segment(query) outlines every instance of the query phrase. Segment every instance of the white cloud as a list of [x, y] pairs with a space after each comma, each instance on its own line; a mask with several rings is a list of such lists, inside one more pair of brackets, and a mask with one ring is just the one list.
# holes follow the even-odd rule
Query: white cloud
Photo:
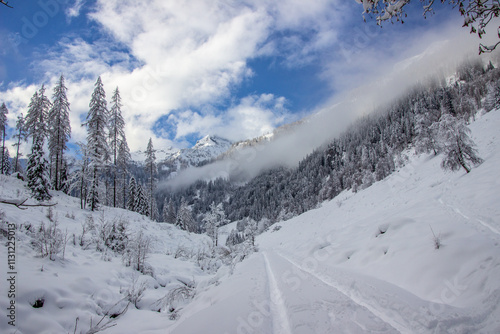
[[80, 13], [82, 7], [85, 3], [85, 0], [75, 0], [74, 4], [70, 7], [68, 7], [65, 11], [66, 16], [68, 21], [71, 21], [72, 18], [77, 17], [81, 14]]

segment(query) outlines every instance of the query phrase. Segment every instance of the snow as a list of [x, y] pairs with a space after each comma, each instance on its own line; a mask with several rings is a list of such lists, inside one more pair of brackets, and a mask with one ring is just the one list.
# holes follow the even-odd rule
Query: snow
[[[67, 243], [64, 260], [60, 255], [56, 261], [38, 257], [20, 225], [47, 223], [47, 208], [31, 208], [20, 210], [12, 205], [0, 204], [6, 221], [18, 224], [16, 257], [17, 275], [16, 295], [17, 317], [17, 333], [73, 333], [78, 318], [77, 333], [87, 333], [91, 321], [95, 325], [107, 310], [120, 311], [125, 290], [142, 285], [146, 287], [143, 298], [114, 321], [103, 333], [354, 333], [500, 333], [500, 200], [498, 172], [500, 149], [498, 134], [500, 111], [496, 110], [477, 118], [469, 127], [484, 162], [469, 173], [443, 171], [440, 166], [442, 156], [418, 155], [408, 150], [408, 163], [389, 177], [357, 193], [345, 192], [318, 208], [286, 221], [276, 223], [282, 227], [278, 231], [273, 227], [256, 238], [258, 250], [233, 267], [223, 266], [217, 272], [203, 271], [194, 260], [175, 258], [176, 251], [182, 246], [193, 252], [209, 247], [211, 240], [205, 236], [186, 233], [170, 225], [154, 223], [135, 213], [109, 208], [93, 213], [94, 221], [120, 219], [127, 221], [130, 234], [142, 231], [153, 239], [152, 252], [147, 261], [153, 268], [155, 276], [143, 275], [124, 265], [119, 256]], [[53, 201], [59, 203], [54, 209], [61, 230], [69, 235], [81, 233], [81, 224], [91, 212], [79, 209], [79, 200], [56, 192]], [[193, 301], [180, 304], [178, 318], [172, 321], [165, 308], [159, 313], [156, 301], [183, 283], [195, 281], [196, 291]], [[0, 176], [0, 199], [25, 198], [28, 194], [21, 180]], [[9, 301], [5, 287], [2, 283], [0, 309], [6, 310]], [[2, 314], [0, 333], [14, 333]], [[221, 228], [221, 243], [235, 226], [233, 223]], [[45, 301], [43, 308], [32, 308], [33, 302], [42, 297]], [[1, 247], [2, 268], [6, 267], [6, 247]], [[436, 237], [441, 246], [436, 249]]]

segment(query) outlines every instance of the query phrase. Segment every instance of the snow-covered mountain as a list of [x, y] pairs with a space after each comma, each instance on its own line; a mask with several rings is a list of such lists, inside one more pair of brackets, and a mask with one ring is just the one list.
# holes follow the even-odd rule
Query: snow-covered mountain
[[160, 178], [172, 177], [178, 172], [189, 167], [197, 167], [203, 165], [212, 161], [225, 152], [232, 146], [232, 142], [221, 137], [210, 135], [208, 135], [197, 141], [195, 145], [191, 148], [181, 149], [166, 155], [163, 159], [158, 161], [158, 165], [160, 173]]

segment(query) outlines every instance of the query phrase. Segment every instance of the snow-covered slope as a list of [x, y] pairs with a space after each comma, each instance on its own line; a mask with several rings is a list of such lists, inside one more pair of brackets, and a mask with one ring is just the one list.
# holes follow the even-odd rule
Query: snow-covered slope
[[172, 333], [405, 333], [500, 333], [500, 181], [497, 174], [500, 161], [500, 111], [491, 111], [470, 126], [484, 163], [468, 174], [444, 172], [440, 167], [441, 157], [409, 155], [408, 164], [386, 179], [358, 193], [346, 192], [319, 208], [279, 224], [260, 236], [257, 241], [260, 251], [238, 266], [234, 275], [223, 281], [220, 285], [197, 297], [171, 329]]
[[[10, 205], [0, 204], [3, 214], [2, 231], [9, 231], [5, 221], [16, 224], [15, 291], [16, 329], [8, 325], [7, 311], [10, 301], [7, 284], [1, 284], [0, 309], [4, 310], [0, 322], [0, 333], [86, 333], [102, 319], [101, 325], [110, 321], [111, 326], [102, 333], [378, 333], [500, 333], [500, 181], [497, 174], [500, 161], [500, 111], [493, 111], [479, 118], [470, 127], [484, 163], [468, 174], [444, 172], [440, 167], [441, 157], [408, 155], [408, 163], [391, 176], [358, 193], [344, 192], [319, 208], [273, 226], [257, 238], [258, 252], [249, 256], [232, 270], [224, 265], [217, 273], [202, 270], [204, 261], [220, 261], [205, 254], [209, 241], [208, 237], [186, 233], [166, 224], [156, 224], [139, 215], [118, 209], [105, 208], [95, 213], [78, 209], [79, 200], [55, 192], [56, 205], [52, 217], [68, 240], [64, 255], [60, 252], [55, 261], [39, 257], [30, 244], [32, 240], [26, 228], [30, 223], [35, 231], [42, 221], [49, 225], [48, 208], [30, 208], [24, 211]], [[90, 214], [97, 225], [118, 220], [126, 221], [131, 240], [141, 232], [151, 239], [151, 253], [147, 260], [154, 274], [143, 275], [124, 265], [122, 257], [107, 251], [97, 251], [95, 243], [79, 246], [82, 225]], [[179, 311], [177, 320], [172, 320], [172, 313], [157, 301], [186, 284], [197, 286], [194, 298], [187, 306], [179, 299], [175, 305]], [[21, 181], [0, 175], [0, 198], [23, 198], [27, 193]], [[136, 307], [131, 303], [125, 313], [117, 318], [108, 317], [126, 306], [123, 299], [143, 287], [144, 292]], [[8, 248], [5, 237], [1, 236], [0, 257], [6, 269]], [[36, 309], [31, 305], [44, 298], [44, 306]]]
[[[32, 207], [22, 210], [12, 205], [0, 204], [0, 254], [2, 273], [2, 282], [0, 292], [0, 333], [94, 333], [90, 327], [101, 327], [111, 320], [108, 316], [127, 310], [120, 318], [113, 320], [123, 324], [118, 333], [140, 333], [150, 325], [148, 319], [157, 319], [153, 328], [159, 327], [158, 319], [170, 323], [167, 304], [157, 302], [167, 296], [169, 292], [190, 282], [201, 287], [208, 285], [213, 276], [211, 269], [218, 266], [207, 253], [211, 241], [207, 236], [187, 233], [169, 224], [154, 223], [145, 217], [125, 210], [103, 207], [97, 212], [79, 209], [80, 200], [58, 192], [54, 192], [52, 201], [58, 204], [50, 210], [45, 207]], [[105, 224], [122, 222], [126, 225], [126, 234], [129, 240], [126, 252], [134, 247], [138, 235], [142, 235], [142, 240], [149, 240], [149, 252], [145, 262], [147, 276], [126, 265], [126, 257], [111, 251], [98, 242]], [[42, 222], [47, 229], [52, 221], [57, 223], [51, 227], [58, 229], [66, 244], [51, 261], [48, 257], [42, 257], [32, 244], [43, 239], [38, 233]], [[4, 200], [28, 198], [29, 194], [22, 181], [0, 174], [0, 198]], [[136, 293], [143, 289], [142, 297], [137, 303], [138, 309], [132, 303], [127, 307], [129, 295]], [[15, 304], [14, 318], [8, 318], [11, 301]], [[11, 257], [13, 267], [7, 268], [7, 254], [15, 254]], [[37, 300], [43, 300], [43, 307], [37, 308], [32, 307]], [[12, 276], [14, 285], [5, 284], [7, 278]], [[15, 236], [15, 252], [13, 241], [7, 239], [8, 235]], [[89, 228], [90, 216], [95, 228]], [[15, 327], [7, 323], [13, 320]], [[26, 204], [36, 204], [30, 200]], [[87, 231], [83, 233], [84, 225]]]

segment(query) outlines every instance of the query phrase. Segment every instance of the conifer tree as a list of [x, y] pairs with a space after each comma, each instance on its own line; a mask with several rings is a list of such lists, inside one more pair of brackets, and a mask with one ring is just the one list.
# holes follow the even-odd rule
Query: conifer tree
[[99, 202], [99, 180], [106, 163], [109, 159], [109, 148], [106, 140], [107, 132], [107, 120], [108, 114], [106, 96], [100, 76], [96, 81], [95, 88], [89, 106], [90, 108], [87, 117], [87, 122], [85, 123], [87, 127], [87, 147], [89, 159], [89, 178], [88, 201], [92, 211], [97, 209]]
[[73, 191], [77, 191], [79, 195], [81, 203], [81, 209], [84, 209], [86, 206], [87, 193], [88, 185], [88, 167], [89, 163], [87, 147], [86, 144], [80, 142], [76, 144], [79, 146], [78, 152], [81, 157], [78, 161], [76, 170], [72, 173], [70, 178], [69, 185], [68, 193], [72, 193]]
[[34, 198], [39, 201], [49, 200], [52, 197], [49, 193], [49, 182], [47, 161], [44, 157], [43, 146], [43, 137], [35, 137], [31, 153], [28, 157], [27, 172], [28, 187], [31, 191]]
[[2, 140], [1, 156], [0, 165], [0, 173], [2, 174], [6, 174], [4, 168], [4, 164], [7, 160], [5, 156], [5, 142], [6, 136], [7, 118], [8, 110], [4, 102], [1, 106], [0, 109], [0, 133]]
[[16, 155], [15, 157], [13, 169], [14, 173], [18, 173], [17, 172], [21, 173], [21, 167], [19, 161], [20, 155], [21, 157], [20, 148], [21, 142], [27, 140], [27, 133], [25, 125], [25, 121], [22, 112], [18, 117], [18, 119], [16, 123], [16, 133], [13, 137], [16, 141], [16, 143], [12, 145], [16, 147]]
[[143, 215], [149, 216], [150, 214], [149, 210], [150, 208], [148, 200], [146, 195], [144, 189], [140, 183], [138, 183], [136, 188], [136, 192], [134, 204], [134, 211], [139, 213]]
[[191, 210], [188, 205], [184, 197], [181, 200], [181, 204], [177, 213], [176, 220], [176, 225], [180, 227], [182, 229], [187, 231], [194, 232], [196, 229], [195, 223], [192, 214]]
[[222, 203], [215, 205], [215, 202], [212, 202], [210, 206], [210, 211], [205, 216], [203, 220], [205, 223], [205, 229], [208, 235], [213, 241], [213, 246], [218, 247], [218, 231], [219, 227], [227, 223], [226, 216], [223, 210]]
[[[149, 211], [151, 215], [153, 212], [152, 208], [154, 200], [153, 201], [154, 187], [155, 187], [157, 171], [155, 151], [153, 147], [152, 139], [150, 137], [145, 154], [146, 156], [145, 165], [145, 169], [148, 176], [148, 188], [149, 196], [148, 200], [149, 204]], [[153, 220], [152, 216], [149, 217]]]
[[128, 173], [128, 165], [131, 158], [130, 151], [125, 137], [124, 135], [121, 141], [118, 152], [117, 161], [117, 172], [121, 175], [120, 179], [121, 183], [122, 203], [122, 208], [126, 208], [126, 199], [127, 185], [126, 181]]
[[126, 209], [130, 211], [136, 211], [135, 206], [135, 202], [137, 194], [137, 184], [135, 178], [132, 176], [129, 183], [128, 196], [126, 205]]
[[174, 205], [171, 199], [167, 202], [167, 198], [165, 198], [163, 209], [163, 221], [166, 223], [175, 224], [176, 222], [176, 214], [175, 210]]
[[118, 162], [119, 151], [123, 141], [125, 140], [125, 130], [124, 132], [125, 123], [121, 111], [122, 104], [120, 95], [118, 87], [114, 91], [111, 101], [110, 115], [108, 124], [109, 128], [109, 144], [111, 152], [112, 163], [111, 174], [113, 186], [113, 206], [116, 207], [117, 203], [117, 184]]
[[7, 147], [4, 147], [3, 150], [2, 154], [3, 160], [2, 158], [2, 163], [0, 166], [0, 168], [2, 172], [2, 174], [6, 175], [10, 175], [11, 167], [10, 156], [9, 151]]
[[67, 98], [67, 89], [64, 82], [64, 76], [61, 75], [53, 93], [53, 100], [52, 107], [48, 113], [49, 139], [48, 143], [50, 163], [51, 163], [51, 177], [52, 185], [55, 190], [61, 190], [63, 185], [61, 180], [63, 176], [61, 174], [63, 170], [64, 160], [64, 152], [67, 148], [66, 144], [71, 136], [71, 129], [69, 117], [70, 105]]
[[34, 93], [34, 94], [29, 105], [28, 110], [25, 121], [26, 128], [28, 135], [32, 137], [34, 144], [36, 136], [37, 137], [47, 138], [47, 132], [47, 126], [48, 114], [50, 109], [52, 105], [48, 98], [45, 95], [45, 88], [43, 84], [39, 91]]

